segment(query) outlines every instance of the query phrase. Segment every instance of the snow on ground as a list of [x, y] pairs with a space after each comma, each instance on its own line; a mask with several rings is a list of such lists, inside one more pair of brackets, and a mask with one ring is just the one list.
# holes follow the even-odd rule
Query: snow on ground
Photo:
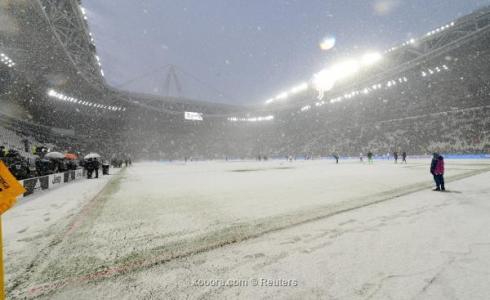
[[[112, 176], [103, 176], [98, 179], [74, 181], [51, 190], [46, 190], [18, 200], [16, 206], [2, 215], [3, 227], [5, 270], [7, 278], [7, 289], [11, 289], [20, 283], [24, 281], [24, 277], [33, 266], [32, 265], [45, 250], [50, 248], [63, 233], [73, 224], [69, 222], [76, 222], [75, 216], [80, 213], [82, 207], [97, 195], [104, 187]], [[116, 174], [117, 169], [110, 172]]]
[[[285, 162], [209, 162], [182, 164], [144, 163], [123, 171], [92, 201], [77, 214], [39, 231], [52, 241], [27, 271], [7, 272], [10, 297], [82, 298], [153, 299], [196, 297], [213, 298], [290, 297], [295, 298], [332, 296], [339, 299], [392, 297], [397, 299], [417, 296], [418, 292], [443, 298], [442, 292], [463, 295], [465, 283], [461, 280], [461, 289], [451, 290], [444, 288], [445, 280], [451, 280], [462, 261], [475, 268], [474, 278], [489, 278], [480, 260], [488, 262], [488, 223], [489, 207], [484, 200], [490, 192], [488, 184], [489, 161], [447, 161], [448, 181], [479, 174], [473, 177], [447, 184], [452, 193], [417, 192], [431, 187], [427, 161], [421, 160], [404, 165], [381, 161], [371, 165], [350, 161], [335, 165], [331, 161]], [[284, 280], [292, 287], [252, 287], [250, 278]], [[20, 215], [30, 210], [37, 219], [41, 217], [38, 199], [17, 207], [11, 211]], [[245, 280], [249, 287], [206, 286], [211, 279], [228, 280]], [[479, 279], [472, 284], [473, 299], [480, 297], [487, 287], [478, 285]], [[52, 197], [57, 204], [69, 202], [60, 195]], [[22, 268], [24, 264], [15, 259], [10, 265]], [[11, 218], [4, 223], [17, 224], [17, 219]], [[6, 243], [5, 248], [10, 251], [11, 244]], [[16, 240], [25, 234], [17, 233]]]

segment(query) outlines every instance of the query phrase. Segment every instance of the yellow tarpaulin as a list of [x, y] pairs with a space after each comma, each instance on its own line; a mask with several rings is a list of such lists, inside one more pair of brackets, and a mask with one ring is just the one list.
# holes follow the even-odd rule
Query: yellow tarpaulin
[[10, 172], [9, 170], [1, 160], [0, 162], [0, 214], [2, 214], [11, 207], [12, 207], [15, 202], [16, 197], [24, 193], [25, 193], [25, 189], [16, 179]]
[[3, 241], [2, 232], [1, 215], [9, 209], [15, 204], [16, 197], [24, 193], [25, 193], [25, 189], [16, 179], [2, 161], [0, 161], [0, 300], [5, 299], [4, 282], [3, 254]]

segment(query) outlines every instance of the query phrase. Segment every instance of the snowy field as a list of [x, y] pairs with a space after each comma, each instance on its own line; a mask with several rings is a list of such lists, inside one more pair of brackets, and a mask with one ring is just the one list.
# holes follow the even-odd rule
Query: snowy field
[[348, 160], [336, 165], [332, 161], [258, 162], [141, 163], [99, 180], [86, 180], [66, 185], [47, 193], [25, 198], [3, 217], [6, 272], [8, 292], [11, 298], [86, 299], [257, 298], [322, 298], [345, 299], [388, 298], [398, 299], [425, 298], [450, 298], [487, 299], [490, 261], [490, 185], [490, 160], [455, 160], [446, 162], [448, 193], [431, 192], [432, 180], [428, 171], [430, 160], [414, 160], [405, 165], [380, 160], [371, 165]]

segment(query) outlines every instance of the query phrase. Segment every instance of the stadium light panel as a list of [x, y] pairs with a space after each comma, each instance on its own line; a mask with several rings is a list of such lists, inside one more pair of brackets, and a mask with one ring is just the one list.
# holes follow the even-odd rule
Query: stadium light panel
[[282, 92], [284, 93], [279, 93], [281, 94], [277, 95], [275, 99], [278, 100], [282, 100], [287, 99], [289, 95], [288, 94], [287, 92]]
[[227, 120], [231, 122], [258, 122], [267, 121], [271, 121], [275, 118], [274, 117], [273, 115], [267, 115], [269, 116], [257, 117], [249, 117], [245, 118], [245, 117], [240, 118], [236, 117], [228, 117]]
[[0, 61], [6, 65], [7, 67], [12, 68], [15, 64], [13, 60], [9, 58], [6, 54], [2, 53], [0, 53]]
[[302, 83], [292, 88], [290, 92], [293, 94], [299, 93], [304, 91], [308, 89], [308, 83]]
[[311, 109], [311, 106], [309, 105], [305, 105], [307, 106], [303, 106], [301, 109], [302, 113], [303, 112], [307, 111]]
[[109, 106], [109, 107], [99, 104], [88, 101], [76, 99], [76, 98], [64, 95], [55, 91], [56, 90], [50, 89], [46, 91], [48, 96], [62, 101], [76, 103], [74, 104], [84, 105], [89, 107], [100, 108], [108, 109], [114, 111], [122, 110], [125, 111], [125, 108], [120, 107], [116, 106]]

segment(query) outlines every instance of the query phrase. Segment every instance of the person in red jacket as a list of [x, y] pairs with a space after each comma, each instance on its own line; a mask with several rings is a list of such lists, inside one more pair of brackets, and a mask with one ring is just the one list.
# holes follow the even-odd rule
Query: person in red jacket
[[433, 159], [432, 159], [430, 171], [434, 178], [435, 183], [437, 187], [433, 190], [435, 191], [445, 191], [444, 178], [444, 160], [442, 156], [436, 153], [433, 154]]

